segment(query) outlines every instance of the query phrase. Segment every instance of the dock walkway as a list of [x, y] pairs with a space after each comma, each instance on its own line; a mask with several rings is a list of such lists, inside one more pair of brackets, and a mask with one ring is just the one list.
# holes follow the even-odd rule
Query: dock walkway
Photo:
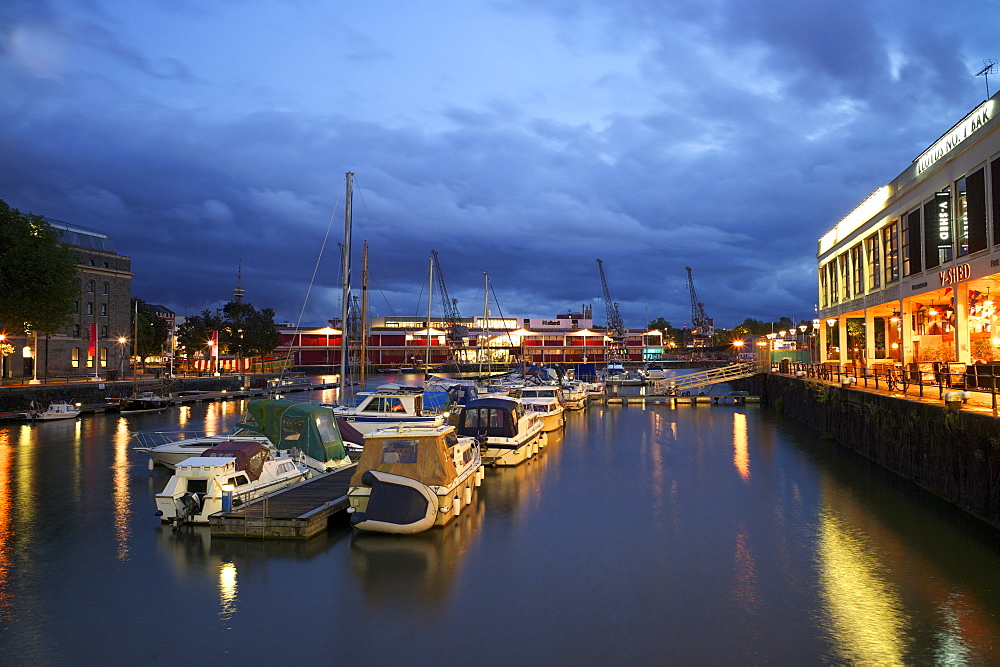
[[347, 495], [350, 479], [356, 468], [356, 464], [335, 471], [319, 475], [303, 483], [250, 502], [229, 512], [219, 512], [209, 517], [211, 536], [224, 537], [287, 539], [307, 539], [325, 530], [330, 516], [347, 508], [348, 504]]

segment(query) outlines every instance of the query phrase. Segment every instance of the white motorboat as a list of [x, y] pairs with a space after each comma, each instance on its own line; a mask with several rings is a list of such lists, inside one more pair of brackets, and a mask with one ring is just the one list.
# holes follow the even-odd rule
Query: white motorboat
[[340, 421], [329, 407], [284, 399], [257, 399], [249, 402], [242, 421], [223, 434], [209, 435], [184, 432], [153, 432], [137, 433], [133, 437], [138, 444], [133, 450], [150, 454], [152, 463], [172, 468], [191, 456], [197, 456], [209, 448], [224, 442], [241, 442], [258, 443], [274, 450], [275, 455], [290, 456], [300, 463], [318, 472], [334, 470], [352, 464], [348, 454], [352, 451], [360, 454], [363, 438], [354, 429]]
[[589, 398], [589, 394], [586, 383], [578, 380], [567, 380], [560, 385], [562, 401], [565, 409], [570, 410], [579, 410], [585, 408]]
[[333, 407], [334, 414], [343, 418], [360, 433], [366, 435], [377, 429], [393, 426], [439, 426], [444, 424], [447, 417], [448, 395], [444, 392], [427, 392], [421, 387], [393, 384], [385, 384], [376, 388], [375, 392], [364, 392], [359, 394], [362, 398], [360, 403], [353, 407], [337, 406]]
[[527, 386], [522, 389], [519, 397], [526, 410], [536, 413], [543, 420], [543, 431], [548, 432], [556, 431], [565, 425], [564, 407], [562, 401], [562, 391], [560, 387], [555, 385], [541, 385], [539, 386]]
[[666, 378], [666, 374], [662, 366], [657, 363], [650, 363], [645, 366], [644, 374], [647, 380], [655, 381], [656, 380], [661, 380]]
[[198, 456], [188, 458], [177, 465], [174, 474], [160, 493], [156, 494], [157, 515], [165, 523], [175, 524], [190, 523], [207, 523], [210, 515], [236, 507], [251, 500], [301, 482], [311, 475], [309, 469], [286, 457], [274, 458], [272, 450], [260, 443], [242, 442], [228, 442], [219, 444]]
[[470, 504], [484, 476], [479, 442], [473, 437], [458, 437], [455, 427], [449, 425], [427, 426], [400, 425], [376, 430], [366, 435], [364, 450], [350, 484], [348, 495], [352, 526], [360, 530], [385, 533], [412, 534], [451, 522]]
[[[43, 421], [76, 418], [80, 413], [80, 404], [76, 404], [58, 401], [55, 401], [50, 403], [46, 410], [32, 409], [24, 413], [28, 420], [36, 420]], [[33, 407], [35, 402], [32, 402]]]
[[461, 412], [457, 429], [458, 435], [481, 438], [482, 456], [484, 463], [496, 466], [515, 466], [536, 455], [544, 447], [547, 440], [542, 420], [537, 413], [526, 411], [524, 406], [519, 400], [511, 398], [484, 398], [470, 402]]

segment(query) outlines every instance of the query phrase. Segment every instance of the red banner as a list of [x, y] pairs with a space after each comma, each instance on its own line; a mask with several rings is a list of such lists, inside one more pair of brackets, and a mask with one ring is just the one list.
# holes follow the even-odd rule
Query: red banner
[[219, 332], [218, 330], [214, 330], [212, 335], [212, 339], [213, 355], [218, 358], [219, 355], [218, 344]]
[[93, 322], [88, 325], [89, 329], [89, 336], [88, 355], [92, 358], [96, 356], [97, 348], [97, 326], [96, 322]]

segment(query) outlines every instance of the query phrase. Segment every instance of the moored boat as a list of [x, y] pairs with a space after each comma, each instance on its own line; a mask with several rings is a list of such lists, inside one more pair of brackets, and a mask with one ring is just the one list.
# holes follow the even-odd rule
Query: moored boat
[[29, 420], [33, 420], [44, 421], [75, 418], [80, 414], [80, 405], [61, 401], [52, 401], [45, 410], [33, 409], [25, 412], [25, 417]]
[[244, 442], [227, 442], [218, 444], [197, 456], [188, 458], [177, 465], [174, 474], [160, 493], [156, 494], [157, 516], [165, 523], [175, 524], [192, 523], [207, 523], [210, 515], [236, 507], [248, 501], [304, 481], [311, 474], [307, 468], [286, 457], [274, 458], [269, 448], [260, 443]]
[[374, 392], [363, 393], [361, 402], [355, 407], [333, 406], [333, 411], [338, 417], [342, 417], [354, 428], [361, 433], [366, 435], [377, 429], [393, 426], [439, 426], [444, 424], [447, 416], [448, 396], [446, 392], [428, 392], [421, 387], [390, 383], [379, 386]]
[[118, 399], [116, 404], [120, 412], [126, 413], [127, 412], [150, 411], [165, 409], [170, 406], [170, 398], [165, 396], [160, 395], [152, 391], [141, 391], [133, 394], [129, 397]]
[[556, 431], [565, 425], [564, 408], [561, 397], [562, 393], [561, 387], [554, 385], [543, 385], [539, 386], [527, 386], [522, 389], [519, 397], [526, 410], [536, 413], [543, 421], [543, 431], [548, 432]]
[[457, 431], [459, 436], [476, 437], [481, 438], [482, 456], [484, 463], [496, 466], [515, 466], [534, 456], [545, 446], [546, 438], [541, 418], [535, 412], [528, 412], [520, 401], [512, 398], [484, 398], [470, 402], [460, 413]]
[[458, 436], [455, 427], [447, 425], [429, 426], [399, 426], [375, 430], [366, 436], [364, 449], [350, 483], [348, 494], [352, 526], [358, 530], [400, 534], [412, 534], [451, 522], [470, 504], [484, 476], [479, 442], [475, 438]]
[[587, 386], [584, 382], [577, 380], [567, 380], [560, 385], [562, 399], [565, 409], [570, 410], [580, 410], [586, 407], [589, 397]]

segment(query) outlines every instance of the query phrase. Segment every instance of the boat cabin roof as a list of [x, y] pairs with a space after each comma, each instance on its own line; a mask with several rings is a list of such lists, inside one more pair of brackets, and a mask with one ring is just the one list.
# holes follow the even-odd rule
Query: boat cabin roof
[[470, 436], [503, 437], [507, 438], [516, 437], [518, 433], [518, 420], [523, 409], [522, 405], [517, 400], [502, 398], [484, 398], [470, 402], [460, 414], [457, 430], [460, 436]]
[[[215, 445], [203, 452], [201, 458], [209, 459], [222, 457], [235, 459], [236, 468], [246, 472], [252, 480], [258, 480], [264, 464], [270, 456], [269, 448], [258, 442], [234, 441], [226, 441]], [[183, 463], [188, 466], [191, 459], [187, 459]]]
[[362, 453], [350, 482], [350, 486], [362, 486], [362, 476], [369, 469], [408, 477], [429, 486], [440, 486], [450, 484], [458, 475], [453, 458], [449, 450], [459, 442], [455, 427], [448, 425], [433, 427], [384, 428], [367, 435]]

